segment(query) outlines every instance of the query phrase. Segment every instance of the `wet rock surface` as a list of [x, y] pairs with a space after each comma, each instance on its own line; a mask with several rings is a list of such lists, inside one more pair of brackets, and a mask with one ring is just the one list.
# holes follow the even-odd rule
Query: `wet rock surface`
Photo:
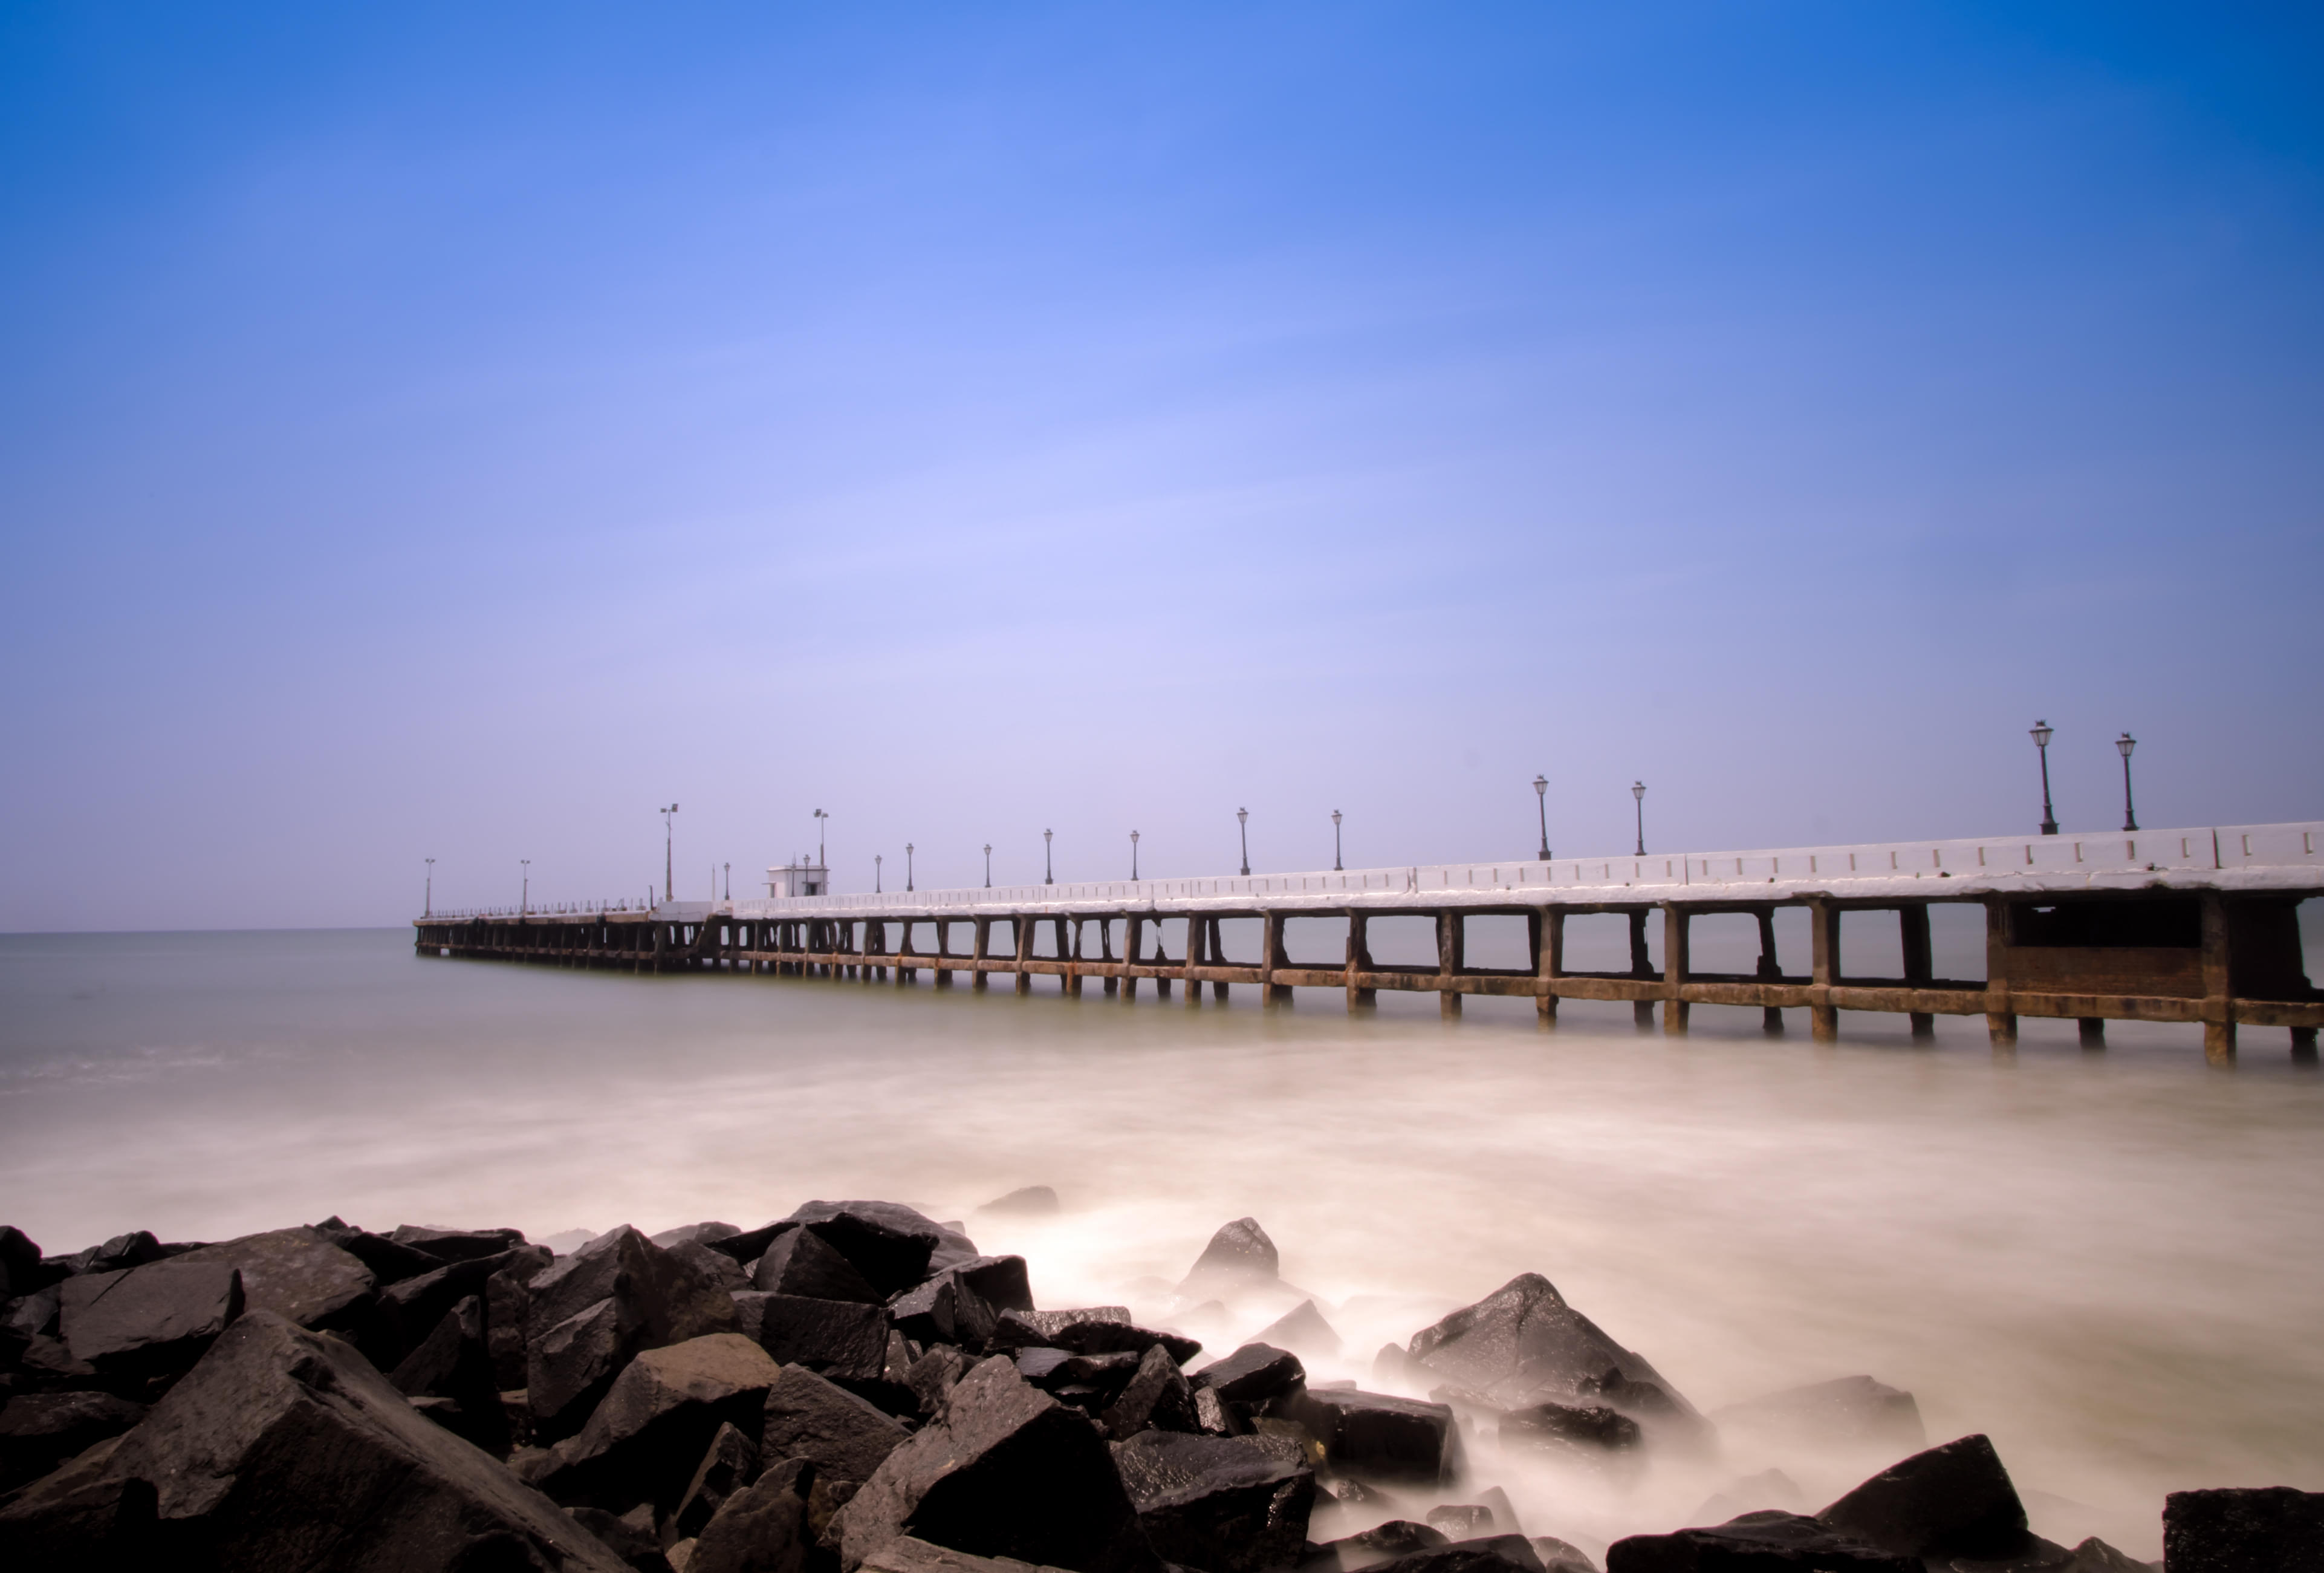
[[2275, 1487], [2255, 1489], [2215, 1489], [2172, 1493], [2166, 1498], [2163, 1514], [2164, 1567], [2172, 1573], [2256, 1573], [2260, 1568], [2290, 1569], [2324, 1567], [2324, 1494]]
[[1165, 1560], [1216, 1573], [1253, 1573], [1297, 1562], [1302, 1550], [1314, 1495], [1314, 1476], [1296, 1448], [1265, 1438], [1221, 1438], [1149, 1430], [1113, 1446], [1114, 1465], [1134, 1504], [1148, 1542]]
[[1773, 1511], [1747, 1513], [1717, 1527], [1683, 1529], [1672, 1534], [1633, 1536], [1616, 1541], [1607, 1552], [1606, 1573], [1774, 1573], [1789, 1568], [1831, 1573], [1924, 1573], [1924, 1564], [1917, 1558], [1892, 1552], [1852, 1537], [1818, 1518]]

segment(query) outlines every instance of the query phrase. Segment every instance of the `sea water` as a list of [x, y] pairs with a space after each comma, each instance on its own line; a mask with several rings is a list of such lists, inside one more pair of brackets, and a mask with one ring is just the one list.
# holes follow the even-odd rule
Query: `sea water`
[[[1243, 987], [1224, 1005], [1085, 992], [941, 989], [726, 974], [650, 976], [415, 958], [407, 931], [0, 937], [0, 1217], [59, 1252], [142, 1226], [167, 1239], [217, 1239], [337, 1214], [364, 1226], [513, 1225], [536, 1236], [717, 1218], [750, 1227], [815, 1197], [895, 1198], [965, 1226], [982, 1249], [1025, 1254], [1039, 1304], [1124, 1303], [1225, 1349], [1308, 1297], [1343, 1340], [1342, 1354], [1308, 1353], [1311, 1379], [1373, 1383], [1375, 1351], [1531, 1270], [1708, 1411], [1794, 1384], [1864, 1373], [1914, 1393], [1932, 1441], [1988, 1433], [2053, 1539], [2098, 1532], [2137, 1556], [2157, 1556], [2162, 1494], [2195, 1485], [2324, 1485], [2324, 1079], [2292, 1062], [2280, 1032], [2250, 1032], [2235, 1071], [2206, 1069], [2195, 1028], [2113, 1025], [2103, 1054], [2081, 1050], [2070, 1023], [2027, 1021], [2017, 1053], [1997, 1059], [1978, 1017], [1941, 1020], [1934, 1045], [1912, 1044], [1902, 1018], [1846, 1015], [1839, 1045], [1762, 1035], [1758, 1012], [1697, 1007], [1690, 1037], [1635, 1031], [1628, 1006], [1566, 1004], [1556, 1032], [1537, 1032], [1529, 1001], [1475, 1001], [1451, 1024], [1422, 996], [1355, 1020], [1324, 990], [1268, 1011]], [[1482, 1428], [1468, 1438], [1469, 1486], [1503, 1485], [1531, 1531], [1583, 1544], [1688, 1522], [1736, 1478], [1780, 1467], [1812, 1509], [1889, 1458], [1751, 1442], [1609, 1470], [1502, 1454]], [[1220, 1223], [1253, 1216], [1279, 1245], [1286, 1289], [1221, 1306], [1180, 1303], [1172, 1291]], [[979, 1215], [982, 1203], [1038, 1183], [1063, 1198], [1053, 1218]]]

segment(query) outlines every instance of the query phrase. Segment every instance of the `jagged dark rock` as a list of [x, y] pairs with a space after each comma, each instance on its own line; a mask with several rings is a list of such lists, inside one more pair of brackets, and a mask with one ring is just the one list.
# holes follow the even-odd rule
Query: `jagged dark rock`
[[1382, 1565], [1401, 1573], [1545, 1573], [1543, 1564], [1528, 1541], [1519, 1535], [1507, 1534], [1451, 1542], [1440, 1547], [1410, 1553]]
[[1305, 1369], [1296, 1355], [1261, 1343], [1249, 1343], [1219, 1360], [1191, 1374], [1190, 1382], [1197, 1389], [1210, 1389], [1229, 1402], [1259, 1403], [1296, 1391], [1305, 1382]]
[[521, 1245], [501, 1254], [453, 1262], [416, 1277], [402, 1280], [382, 1290], [356, 1336], [357, 1346], [383, 1369], [392, 1369], [433, 1330], [455, 1304], [472, 1296], [482, 1297], [494, 1273], [526, 1264], [536, 1264], [542, 1247]]
[[1307, 1389], [1271, 1405], [1271, 1411], [1300, 1424], [1321, 1443], [1333, 1467], [1350, 1474], [1379, 1480], [1435, 1485], [1456, 1476], [1462, 1456], [1453, 1415], [1449, 1406], [1345, 1389]]
[[783, 1365], [798, 1364], [835, 1380], [877, 1382], [885, 1380], [888, 1325], [884, 1309], [879, 1306], [748, 1291], [731, 1298], [742, 1330]]
[[2023, 1554], [2032, 1541], [2025, 1511], [2007, 1473], [1987, 1437], [1971, 1435], [1909, 1457], [1867, 1480], [1815, 1516], [1844, 1534], [1902, 1557], [1997, 1560]]
[[1312, 1298], [1255, 1335], [1250, 1341], [1289, 1348], [1313, 1356], [1336, 1356], [1342, 1349], [1342, 1340], [1324, 1319]]
[[1181, 1365], [1202, 1348], [1199, 1341], [1179, 1335], [1136, 1326], [1123, 1308], [1105, 1307], [1055, 1311], [1007, 1311], [1001, 1314], [990, 1344], [995, 1349], [1038, 1346], [1055, 1347], [1079, 1354], [1142, 1353], [1158, 1345]]
[[2167, 1494], [2163, 1516], [2164, 1567], [2171, 1573], [2257, 1573], [2261, 1570], [2324, 1568], [2324, 1494], [2283, 1487], [2194, 1490]]
[[1192, 1387], [1166, 1347], [1157, 1345], [1145, 1351], [1129, 1382], [1098, 1416], [1108, 1436], [1120, 1441], [1149, 1429], [1182, 1432], [1200, 1430], [1194, 1413]]
[[1619, 1346], [1587, 1318], [1567, 1305], [1552, 1284], [1537, 1274], [1526, 1272], [1476, 1304], [1464, 1308], [1414, 1337], [1407, 1346], [1407, 1358], [1462, 1387], [1471, 1389], [1498, 1409], [1512, 1410], [1544, 1402], [1563, 1402], [1595, 1399], [1644, 1420], [1635, 1405], [1651, 1402], [1645, 1394], [1607, 1391], [1606, 1375], [1610, 1372], [1624, 1383], [1649, 1383], [1678, 1416], [1693, 1417], [1694, 1412], [1645, 1358]]
[[599, 1540], [636, 1573], [669, 1573], [670, 1564], [663, 1550], [659, 1535], [649, 1522], [651, 1513], [618, 1514], [592, 1506], [567, 1507], [568, 1515]]
[[872, 1286], [845, 1256], [825, 1241], [816, 1228], [805, 1227], [784, 1234], [758, 1259], [749, 1286], [762, 1292], [868, 1304], [882, 1304], [886, 1297]]
[[1543, 1563], [1545, 1573], [1599, 1573], [1597, 1567], [1584, 1552], [1570, 1543], [1554, 1537], [1530, 1536], [1527, 1541]]
[[905, 1381], [918, 1401], [919, 1414], [925, 1419], [935, 1419], [939, 1414], [942, 1402], [968, 1369], [970, 1363], [958, 1349], [941, 1346], [928, 1349], [907, 1370]]
[[814, 1467], [803, 1459], [768, 1463], [755, 1482], [730, 1495], [701, 1530], [687, 1565], [687, 1573], [806, 1573], [818, 1562], [816, 1542], [809, 1523], [809, 1499], [814, 1483]]
[[664, 1514], [677, 1508], [699, 1462], [722, 1425], [732, 1425], [747, 1436], [757, 1434], [767, 1393], [782, 1372], [761, 1348], [737, 1334], [721, 1332], [641, 1352], [624, 1367], [578, 1432], [554, 1447], [554, 1466], [535, 1471], [535, 1478], [553, 1498], [619, 1510], [644, 1500]]
[[40, 1247], [15, 1226], [0, 1226], [0, 1300], [23, 1296], [51, 1287], [63, 1273], [44, 1266]]
[[170, 1259], [180, 1263], [209, 1263], [231, 1266], [241, 1273], [245, 1309], [269, 1309], [309, 1328], [346, 1326], [367, 1307], [378, 1287], [376, 1274], [360, 1260], [311, 1227], [299, 1226], [257, 1234], [200, 1247]]
[[484, 1296], [487, 1347], [493, 1365], [496, 1386], [503, 1391], [524, 1388], [529, 1378], [526, 1346], [527, 1321], [530, 1310], [530, 1283], [554, 1261], [546, 1248], [535, 1245], [514, 1254], [511, 1264], [493, 1272], [486, 1282]]
[[1319, 1546], [1305, 1565], [1340, 1569], [1340, 1573], [1358, 1573], [1417, 1552], [1448, 1545], [1449, 1538], [1434, 1527], [1407, 1520], [1389, 1520], [1365, 1531]]
[[1873, 1447], [1914, 1450], [1926, 1447], [1925, 1430], [1913, 1394], [1886, 1385], [1867, 1375], [1858, 1374], [1780, 1391], [1718, 1411], [1709, 1418], [1717, 1426], [1785, 1446]]
[[476, 1230], [448, 1230], [419, 1226], [399, 1226], [387, 1236], [391, 1241], [416, 1249], [446, 1263], [478, 1260], [504, 1254], [528, 1243], [521, 1232], [512, 1228]]
[[117, 1272], [165, 1260], [170, 1254], [150, 1231], [139, 1230], [109, 1238], [99, 1245], [89, 1247], [60, 1259], [49, 1259], [69, 1275]]
[[146, 1412], [145, 1406], [99, 1392], [18, 1394], [8, 1398], [0, 1409], [0, 1492], [9, 1491], [50, 1473], [71, 1457], [139, 1423]]
[[751, 1275], [730, 1258], [692, 1239], [682, 1239], [663, 1246], [674, 1255], [687, 1263], [730, 1294], [752, 1288]]
[[729, 1497], [751, 1484], [758, 1476], [760, 1450], [756, 1440], [729, 1422], [720, 1424], [670, 1517], [673, 1533], [679, 1538], [694, 1539]]
[[742, 1232], [735, 1226], [719, 1221], [706, 1221], [662, 1231], [649, 1236], [653, 1243], [668, 1249], [685, 1243], [701, 1244], [706, 1246], [715, 1242], [731, 1239]]
[[898, 1331], [923, 1344], [945, 1343], [981, 1352], [991, 1343], [997, 1328], [998, 1312], [954, 1272], [943, 1272], [894, 1297], [887, 1307], [891, 1324]]
[[1501, 1415], [1499, 1433], [1503, 1445], [1539, 1448], [1615, 1451], [1637, 1447], [1643, 1435], [1638, 1422], [1616, 1410], [1603, 1406], [1572, 1406], [1545, 1402]]
[[1256, 1219], [1245, 1217], [1222, 1226], [1213, 1236], [1178, 1288], [1182, 1297], [1206, 1295], [1278, 1281], [1280, 1254]]
[[1780, 1573], [1784, 1568], [1821, 1573], [1925, 1573], [1918, 1558], [1894, 1553], [1845, 1533], [1820, 1519], [1770, 1511], [1745, 1514], [1716, 1527], [1682, 1529], [1671, 1534], [1631, 1536], [1613, 1542], [1607, 1552], [1606, 1573]]
[[1112, 1446], [1115, 1462], [1150, 1546], [1167, 1561], [1219, 1573], [1253, 1573], [1298, 1561], [1314, 1495], [1314, 1476], [1296, 1448], [1265, 1438], [1220, 1438], [1150, 1430]]
[[862, 1565], [862, 1573], [1047, 1573], [1035, 1565], [1010, 1559], [978, 1557], [907, 1536], [892, 1541], [868, 1558]]
[[511, 1440], [485, 1334], [482, 1300], [475, 1295], [458, 1302], [408, 1357], [389, 1375], [391, 1383], [409, 1396], [442, 1398], [450, 1401], [452, 1408], [430, 1416], [485, 1451], [505, 1456]]
[[871, 1478], [886, 1457], [910, 1435], [895, 1419], [862, 1399], [799, 1365], [786, 1365], [765, 1396], [759, 1441], [761, 1457], [769, 1462], [802, 1457], [814, 1465], [820, 1478], [860, 1484]]
[[974, 1555], [1010, 1558], [1090, 1573], [1157, 1573], [1157, 1562], [1139, 1532], [1138, 1517], [1105, 1445], [1087, 1419], [1023, 1381], [1009, 1359], [995, 1356], [980, 1363], [951, 1391], [943, 1417], [892, 1451], [841, 1515], [843, 1568], [852, 1571], [890, 1540], [905, 1533]]
[[576, 1573], [619, 1573], [623, 1565], [608, 1549], [493, 1460], [413, 1412], [409, 1402], [351, 1347], [262, 1310], [239, 1319], [133, 1431], [28, 1488], [0, 1512], [0, 1564], [30, 1568], [65, 1566], [263, 1568], [541, 1568]]
[[187, 1369], [244, 1311], [244, 1293], [238, 1271], [227, 1264], [159, 1260], [121, 1271], [88, 1271], [60, 1284], [60, 1333], [73, 1359], [108, 1374], [143, 1377]]
[[378, 1286], [383, 1287], [431, 1272], [445, 1264], [441, 1260], [379, 1235], [354, 1227], [335, 1216], [311, 1226], [317, 1234], [363, 1263], [374, 1274]]
[[1476, 1504], [1440, 1504], [1427, 1510], [1426, 1523], [1444, 1533], [1449, 1542], [1489, 1536], [1507, 1527], [1497, 1523], [1491, 1507]]
[[537, 1272], [528, 1286], [526, 1392], [540, 1435], [553, 1439], [576, 1430], [622, 1367], [639, 1352], [739, 1328], [738, 1301], [702, 1271], [631, 1228], [623, 1227], [602, 1236]]
[[[936, 1270], [975, 1256], [973, 1245], [909, 1208], [892, 1203], [860, 1200], [837, 1202], [812, 1201], [794, 1210], [791, 1219], [807, 1226], [848, 1260], [877, 1292], [880, 1300], [919, 1283]], [[950, 1254], [950, 1261], [936, 1260], [937, 1250], [947, 1244], [946, 1235], [967, 1250]]]

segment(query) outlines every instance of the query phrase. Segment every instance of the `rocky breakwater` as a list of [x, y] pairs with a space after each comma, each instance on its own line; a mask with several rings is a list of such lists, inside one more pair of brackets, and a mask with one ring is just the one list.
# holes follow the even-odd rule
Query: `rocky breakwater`
[[[560, 1258], [512, 1230], [355, 1229], [336, 1219], [213, 1245], [170, 1245], [134, 1234], [69, 1257], [45, 1256], [16, 1229], [0, 1232], [0, 1566], [14, 1569], [640, 1569], [653, 1573], [1598, 1573], [1582, 1548], [1529, 1525], [1469, 1467], [1471, 1448], [1594, 1461], [1716, 1453], [1720, 1428], [1849, 1429], [1857, 1438], [1902, 1439], [1910, 1397], [1852, 1378], [1709, 1417], [1531, 1273], [1379, 1354], [1372, 1386], [1310, 1378], [1296, 1348], [1338, 1348], [1323, 1311], [1308, 1299], [1222, 1357], [1120, 1306], [1037, 1309], [1022, 1259], [982, 1254], [960, 1229], [889, 1202], [816, 1202], [753, 1230], [709, 1222], [650, 1236], [622, 1227]], [[1740, 1482], [1700, 1524], [1604, 1545], [1605, 1573], [1767, 1569], [2100, 1570], [2142, 1567], [2095, 1540], [2069, 1550], [2034, 1536], [2007, 1471], [1982, 1436], [1924, 1449], [1912, 1412], [1912, 1453], [1814, 1514], [1793, 1512], [1773, 1471]], [[2167, 1566], [2202, 1572], [2319, 1566], [2324, 1497], [2281, 1490], [2179, 1494], [2165, 1514]], [[1280, 1295], [1273, 1244], [1249, 1218], [1224, 1227], [1171, 1299], [1194, 1324], [1254, 1283]]]

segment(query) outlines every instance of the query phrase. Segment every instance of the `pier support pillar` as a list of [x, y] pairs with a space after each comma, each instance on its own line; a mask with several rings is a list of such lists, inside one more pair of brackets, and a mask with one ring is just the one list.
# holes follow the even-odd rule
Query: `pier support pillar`
[[2205, 990], [2203, 1007], [2205, 1058], [2210, 1065], [2232, 1068], [2236, 1056], [2236, 1024], [2233, 1017], [2228, 915], [2221, 894], [2205, 892], [2200, 900], [2201, 964]]
[[[1835, 985], [1840, 976], [1840, 910], [1825, 902], [1812, 901], [1807, 904], [1812, 930], [1812, 981], [1819, 992]], [[1838, 1009], [1819, 998], [1811, 1006], [1812, 1041], [1831, 1043], [1838, 1039]]]
[[2319, 1056], [2318, 1043], [2319, 1031], [2316, 1027], [2295, 1027], [2290, 1029], [2291, 1054], [2294, 1063], [2312, 1065], [2318, 1063]]
[[[1933, 978], [1929, 908], [1924, 902], [1900, 908], [1898, 914], [1904, 972], [1907, 986], [1925, 988]], [[1910, 1036], [1914, 1041], [1932, 1041], [1934, 1038], [1934, 1015], [1931, 1013], [1909, 1013]]]
[[972, 977], [971, 987], [973, 992], [986, 992], [989, 986], [989, 976], [984, 966], [990, 956], [989, 947], [991, 919], [977, 918], [973, 920]]
[[1347, 1007], [1351, 1014], [1370, 1012], [1377, 1008], [1377, 990], [1360, 985], [1359, 976], [1372, 969], [1373, 962], [1369, 951], [1368, 914], [1356, 912], [1349, 914], [1349, 928], [1345, 956], [1345, 989]]
[[1662, 1007], [1662, 1027], [1666, 1035], [1685, 1036], [1689, 1028], [1690, 1006], [1679, 995], [1689, 971], [1691, 913], [1684, 907], [1673, 903], [1665, 905], [1665, 983], [1667, 993]]
[[1462, 916], [1457, 911], [1441, 910], [1434, 914], [1439, 953], [1440, 1015], [1447, 1019], [1460, 1017], [1462, 1010], [1462, 996], [1452, 985], [1464, 967], [1464, 928]]
[[1990, 1042], [1996, 1050], [2014, 1050], [2018, 1041], [2018, 1016], [2013, 1012], [1988, 1012], [1986, 1017]]
[[1565, 914], [1562, 911], [1536, 911], [1529, 915], [1528, 929], [1535, 969], [1542, 992], [1536, 995], [1537, 1029], [1544, 1032], [1554, 1031], [1557, 1025], [1558, 996], [1552, 991], [1554, 978], [1562, 972]]
[[2095, 1017], [2077, 1018], [2079, 1042], [2085, 1050], [2102, 1050], [2106, 1048], [2105, 1019]]

